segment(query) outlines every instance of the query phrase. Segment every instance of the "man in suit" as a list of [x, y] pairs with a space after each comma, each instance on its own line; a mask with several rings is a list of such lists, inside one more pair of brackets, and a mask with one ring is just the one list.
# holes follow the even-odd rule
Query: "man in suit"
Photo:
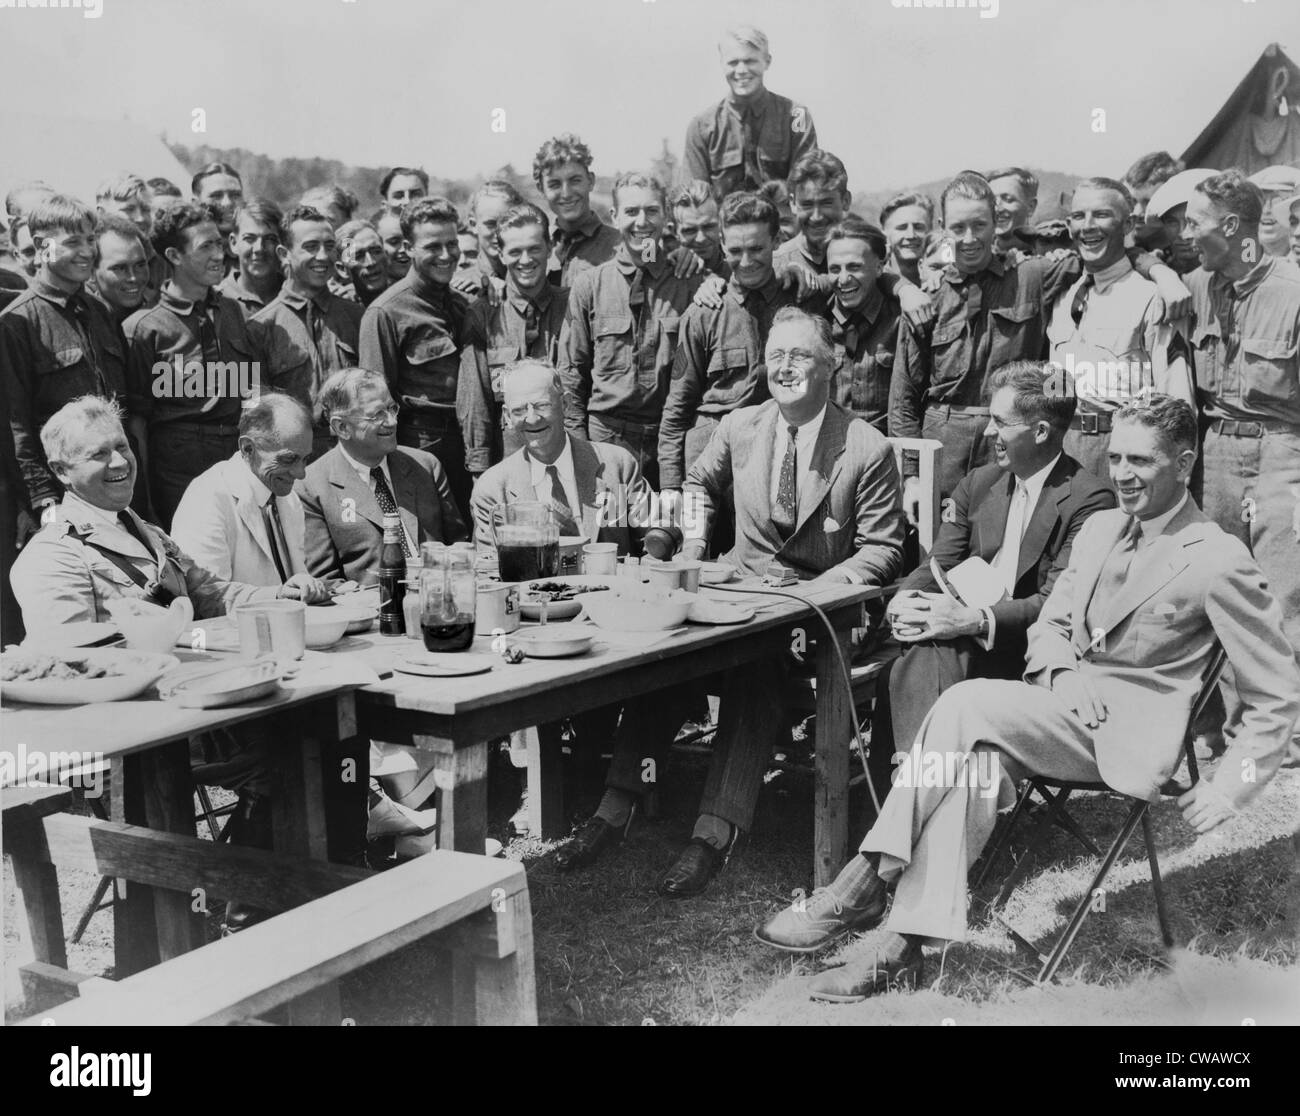
[[315, 577], [354, 580], [364, 585], [377, 582], [384, 513], [400, 514], [408, 559], [417, 558], [420, 544], [427, 541], [449, 543], [466, 539], [468, 534], [439, 461], [431, 453], [397, 445], [398, 410], [382, 373], [348, 368], [332, 374], [321, 387], [318, 403], [338, 444], [307, 468], [305, 477], [296, 487], [303, 503], [307, 570]]
[[1004, 598], [987, 608], [961, 607], [941, 590], [926, 562], [906, 578], [886, 611], [898, 640], [906, 646], [905, 654], [891, 665], [874, 709], [870, 766], [878, 795], [883, 798], [889, 787], [889, 774], [898, 762], [895, 741], [907, 754], [923, 719], [941, 693], [956, 682], [973, 677], [1018, 678], [1023, 669], [1027, 632], [1060, 574], [1068, 565], [1072, 543], [1084, 521], [1095, 512], [1116, 506], [1110, 487], [1061, 450], [1077, 401], [1073, 394], [1055, 391], [1053, 372], [1037, 362], [1016, 362], [1000, 369], [991, 376], [988, 432], [997, 459], [965, 476], [954, 492], [951, 514], [943, 523], [930, 555], [944, 573], [973, 556], [990, 564], [1005, 590]]
[[305, 477], [305, 463], [312, 451], [312, 423], [307, 407], [291, 396], [279, 392], [262, 395], [241, 413], [237, 453], [198, 476], [186, 490], [173, 520], [172, 537], [197, 563], [219, 577], [257, 585], [283, 585], [308, 604], [328, 597], [327, 586], [306, 572], [304, 512], [301, 497], [294, 492], [294, 482]]
[[[697, 559], [706, 549], [715, 511], [728, 487], [734, 488], [736, 543], [723, 559], [748, 575], [762, 575], [774, 561], [794, 571], [800, 581], [881, 585], [889, 581], [901, 566], [904, 529], [897, 468], [886, 437], [829, 400], [835, 353], [829, 323], [791, 306], [775, 314], [765, 353], [770, 401], [728, 413], [688, 475], [682, 496], [686, 504], [684, 558]], [[721, 866], [740, 833], [749, 829], [773, 746], [787, 725], [783, 699], [787, 670], [784, 660], [773, 658], [723, 675], [718, 734], [698, 818], [691, 842], [658, 882], [659, 894], [681, 898], [701, 893]], [[679, 724], [655, 736], [666, 718], [655, 710], [684, 705], [685, 695], [675, 691], [636, 700], [625, 709], [624, 721], [650, 726], [636, 738], [619, 736], [601, 807], [556, 859], [559, 867], [591, 863], [625, 828], [642, 793], [646, 757], [660, 769]]]
[[[826, 971], [810, 986], [813, 997], [846, 1002], [919, 980], [926, 940], [964, 940], [966, 933], [966, 873], [992, 832], [998, 806], [1027, 774], [1105, 783], [1122, 794], [1153, 801], [1179, 764], [1183, 736], [1202, 675], [1217, 642], [1227, 653], [1245, 709], [1240, 729], [1212, 780], [1202, 780], [1177, 800], [1186, 821], [1199, 833], [1209, 832], [1241, 811], [1277, 771], [1300, 710], [1300, 674], [1282, 629], [1281, 611], [1247, 548], [1205, 517], [1186, 492], [1198, 442], [1196, 417], [1186, 401], [1155, 394], [1123, 405], [1116, 415], [1109, 452], [1120, 508], [1093, 514], [1077, 535], [1069, 566], [1057, 581], [1029, 635], [1024, 680], [971, 679], [946, 690], [925, 719], [914, 743], [907, 777], [899, 779], [857, 854], [833, 882], [815, 911], [783, 911], [763, 929], [764, 937], [815, 916], [822, 942], [832, 940], [844, 920], [863, 928], [883, 919], [891, 884], [895, 893], [885, 941], [868, 964]], [[942, 779], [916, 778], [925, 759], [952, 775]]]

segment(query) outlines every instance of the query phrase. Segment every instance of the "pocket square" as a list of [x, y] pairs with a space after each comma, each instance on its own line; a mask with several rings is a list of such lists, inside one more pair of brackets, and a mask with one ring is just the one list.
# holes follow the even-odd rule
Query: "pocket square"
[[841, 525], [832, 516], [827, 516], [823, 522], [823, 531], [826, 533], [833, 533], [840, 530]]
[[1162, 602], [1155, 607], [1153, 611], [1156, 616], [1170, 616], [1175, 614], [1177, 610], [1174, 605], [1168, 602]]

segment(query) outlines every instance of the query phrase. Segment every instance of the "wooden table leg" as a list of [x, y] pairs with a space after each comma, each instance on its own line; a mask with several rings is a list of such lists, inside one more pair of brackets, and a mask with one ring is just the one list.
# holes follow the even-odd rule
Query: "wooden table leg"
[[537, 1012], [531, 911], [528, 891], [524, 890], [502, 901], [507, 908], [497, 916], [511, 923], [515, 948], [508, 956], [501, 958], [477, 957], [474, 985], [474, 1023], [481, 1026], [512, 1025], [537, 1026]]
[[[159, 963], [158, 937], [154, 912], [154, 889], [134, 882], [122, 881], [120, 896], [114, 898], [114, 978], [122, 979]], [[115, 820], [134, 825], [147, 826], [144, 803], [144, 754], [126, 755], [112, 771], [113, 781], [111, 817]]]
[[[150, 829], [195, 837], [193, 785], [187, 741], [179, 741], [147, 751], [141, 758], [145, 824]], [[159, 958], [164, 961], [203, 946], [206, 938], [202, 916], [193, 910], [194, 898], [190, 893], [155, 888], [153, 899]]]
[[565, 836], [568, 830], [564, 814], [562, 735], [559, 724], [554, 722], [528, 729], [528, 773], [529, 821], [531, 834], [549, 840]]
[[459, 743], [450, 738], [413, 733], [412, 742], [417, 748], [434, 754], [436, 758], [434, 778], [437, 789], [437, 828], [439, 849], [483, 855], [486, 841], [487, 803], [488, 742]]
[[[829, 886], [844, 864], [848, 853], [848, 798], [849, 746], [852, 733], [850, 710], [853, 695], [844, 677], [828, 632], [818, 631], [816, 667], [817, 689], [814, 772], [815, 829], [814, 834], [814, 887]], [[846, 664], [851, 656], [850, 636], [861, 610], [860, 605], [828, 612]]]

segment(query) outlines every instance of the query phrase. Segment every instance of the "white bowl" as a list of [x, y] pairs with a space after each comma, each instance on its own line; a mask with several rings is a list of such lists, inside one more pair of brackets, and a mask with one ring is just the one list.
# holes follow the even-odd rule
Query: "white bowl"
[[581, 598], [585, 615], [600, 627], [619, 631], [642, 632], [667, 630], [684, 625], [695, 596], [680, 590], [666, 592], [639, 584], [625, 586], [612, 582], [608, 592], [585, 594]]
[[[52, 653], [51, 657], [67, 662], [82, 661], [118, 672], [107, 677], [91, 678], [20, 680], [0, 683], [0, 694], [7, 700], [41, 704], [74, 705], [125, 700], [135, 697], [148, 688], [166, 672], [179, 665], [179, 660], [171, 655], [106, 648]], [[24, 652], [8, 652], [6, 656]]]
[[313, 607], [306, 607], [305, 638], [307, 648], [318, 648], [327, 647], [342, 639], [350, 623], [358, 618], [350, 611], [336, 606], [323, 608]]
[[370, 630], [378, 616], [378, 610], [369, 606], [337, 605], [327, 610], [346, 617], [347, 623], [345, 630], [346, 635], [360, 634]]
[[559, 658], [583, 654], [591, 649], [594, 637], [589, 631], [567, 624], [558, 627], [546, 626], [518, 632], [512, 638], [530, 658]]

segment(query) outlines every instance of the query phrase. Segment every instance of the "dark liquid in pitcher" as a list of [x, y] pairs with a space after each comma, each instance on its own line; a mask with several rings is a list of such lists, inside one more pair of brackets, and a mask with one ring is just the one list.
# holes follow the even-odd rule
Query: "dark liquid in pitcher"
[[498, 547], [499, 576], [503, 582], [517, 582], [556, 577], [559, 571], [559, 541], [553, 544], [520, 546], [503, 544]]
[[422, 621], [421, 627], [424, 645], [428, 652], [456, 652], [465, 650], [471, 645], [474, 637], [475, 620], [472, 616], [460, 615], [454, 621], [447, 623]]

